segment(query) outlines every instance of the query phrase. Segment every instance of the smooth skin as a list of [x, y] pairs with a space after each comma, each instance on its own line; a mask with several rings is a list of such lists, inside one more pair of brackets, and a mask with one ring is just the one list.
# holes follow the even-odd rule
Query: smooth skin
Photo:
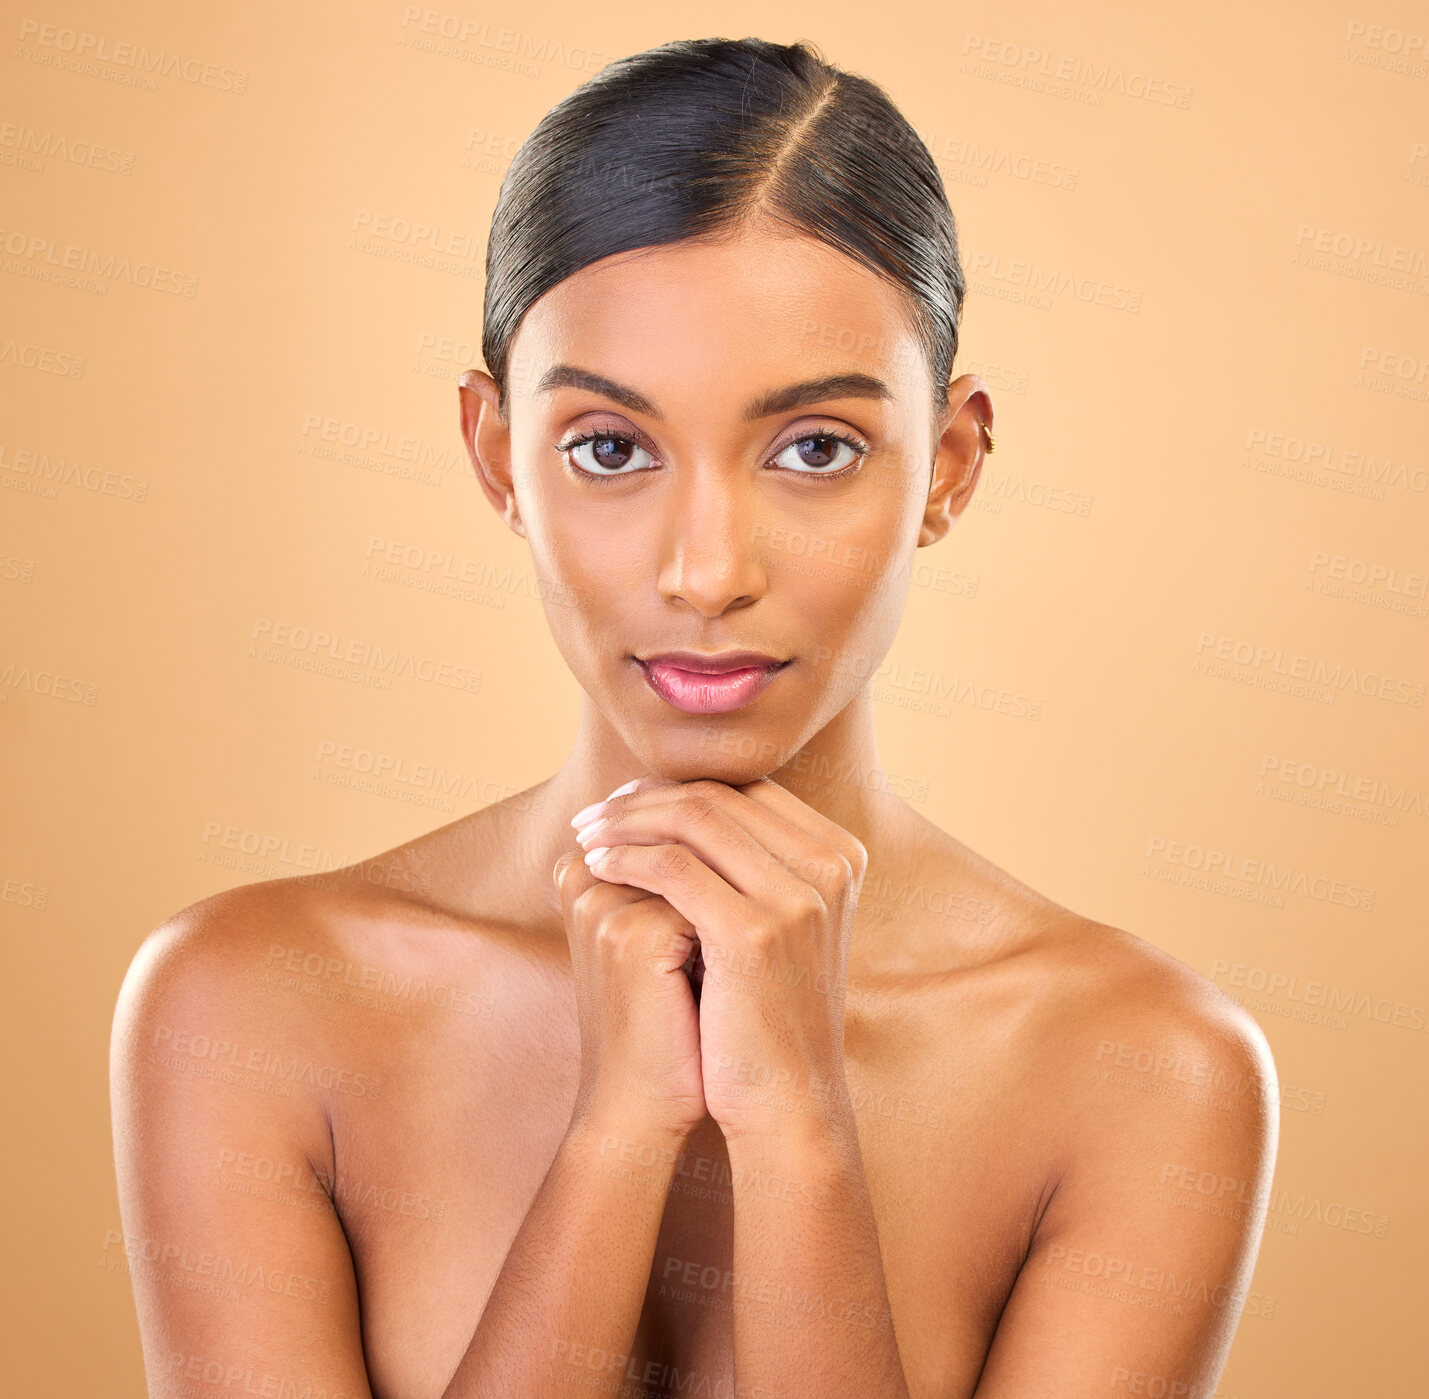
[[[161, 1397], [316, 1390], [381, 1399], [521, 1399], [582, 1393], [753, 1399], [1016, 1399], [1149, 1393], [1210, 1399], [1241, 1316], [1274, 1315], [1250, 1283], [1278, 1141], [1279, 1090], [1267, 1042], [1254, 1020], [1203, 977], [1142, 939], [1057, 906], [941, 831], [889, 790], [876, 750], [869, 675], [893, 643], [916, 550], [944, 537], [976, 489], [993, 404], [976, 375], [957, 377], [942, 415], [899, 289], [817, 241], [757, 220], [725, 237], [610, 257], [567, 278], [532, 307], [514, 338], [505, 415], [490, 376], [471, 370], [460, 383], [461, 427], [484, 494], [531, 550], [554, 640], [584, 693], [573, 751], [550, 779], [344, 872], [243, 886], [188, 907], [148, 936], [125, 978], [114, 1022], [111, 1071], [118, 1187], [151, 1394]], [[673, 649], [758, 649], [793, 662], [746, 707], [717, 717], [682, 714], [650, 690], [634, 658]], [[697, 946], [704, 965], [698, 1000], [686, 969]], [[1223, 1182], [1211, 1211], [1193, 1181]]]

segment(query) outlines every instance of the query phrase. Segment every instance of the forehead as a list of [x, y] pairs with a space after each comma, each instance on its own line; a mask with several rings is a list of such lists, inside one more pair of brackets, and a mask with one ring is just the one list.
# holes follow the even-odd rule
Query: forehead
[[820, 372], [856, 368], [886, 381], [900, 402], [921, 403], [930, 391], [929, 370], [912, 324], [907, 294], [891, 282], [818, 240], [759, 229], [708, 241], [690, 241], [613, 255], [572, 274], [532, 304], [512, 341], [509, 376], [512, 395], [527, 398], [545, 369], [556, 363], [573, 364], [652, 391], [653, 398], [677, 399], [681, 390], [755, 391]]

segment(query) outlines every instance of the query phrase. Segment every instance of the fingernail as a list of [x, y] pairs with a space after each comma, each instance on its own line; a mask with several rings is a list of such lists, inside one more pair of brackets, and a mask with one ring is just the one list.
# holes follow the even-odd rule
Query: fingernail
[[604, 801], [591, 804], [578, 811], [571, 819], [571, 824], [575, 827], [579, 828], [593, 817], [604, 805]]
[[596, 847], [586, 853], [584, 861], [588, 866], [592, 866], [608, 852], [609, 847], [602, 847]]
[[576, 836], [577, 842], [583, 845], [592, 836], [592, 834], [606, 823], [607, 818], [602, 818], [592, 822], [578, 831]]
[[636, 778], [622, 785], [609, 794], [606, 800], [610, 800], [621, 795], [627, 794], [633, 791], [641, 779]]

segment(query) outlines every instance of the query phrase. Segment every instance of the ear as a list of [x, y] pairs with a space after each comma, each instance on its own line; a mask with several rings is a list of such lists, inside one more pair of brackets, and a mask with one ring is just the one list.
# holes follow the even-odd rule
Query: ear
[[512, 530], [524, 538], [525, 531], [518, 514], [511, 470], [511, 445], [509, 425], [502, 420], [498, 410], [499, 390], [493, 378], [482, 370], [468, 369], [458, 379], [461, 431], [471, 461], [483, 490], [493, 506]]
[[929, 492], [917, 543], [919, 547], [935, 543], [945, 535], [970, 501], [977, 484], [986, 452], [983, 426], [990, 434], [993, 423], [992, 403], [986, 384], [976, 374], [966, 374], [953, 381], [949, 386], [948, 407], [938, 424], [939, 438], [936, 446]]

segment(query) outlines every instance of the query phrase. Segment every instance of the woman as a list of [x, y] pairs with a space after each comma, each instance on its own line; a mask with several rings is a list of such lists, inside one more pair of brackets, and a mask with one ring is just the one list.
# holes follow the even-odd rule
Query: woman
[[[273, 880], [205, 899], [154, 931], [134, 960], [115, 1015], [112, 1094], [123, 1221], [153, 1394], [341, 1394], [403, 1399], [569, 1395], [870, 1397], [1211, 1394], [1249, 1294], [1279, 1120], [1274, 1066], [1258, 1026], [1206, 980], [1144, 941], [1053, 904], [936, 828], [891, 792], [876, 751], [869, 679], [899, 626], [914, 549], [939, 542], [968, 504], [991, 441], [992, 403], [976, 375], [951, 378], [964, 285], [951, 212], [929, 154], [878, 86], [827, 66], [811, 48], [744, 39], [673, 43], [613, 64], [546, 115], [505, 178], [488, 249], [483, 371], [460, 382], [461, 427], [484, 494], [531, 550], [556, 642], [585, 693], [579, 735], [563, 767], [538, 786], [323, 881]], [[1218, 1184], [1215, 1212], [1196, 1192], [1207, 1175]]]

